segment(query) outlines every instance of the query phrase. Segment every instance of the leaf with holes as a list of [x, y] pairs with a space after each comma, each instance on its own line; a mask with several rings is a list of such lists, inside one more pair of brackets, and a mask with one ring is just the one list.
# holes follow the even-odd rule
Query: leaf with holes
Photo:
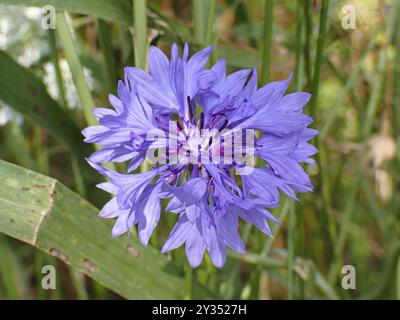
[[[175, 265], [153, 248], [142, 248], [137, 240], [124, 237], [112, 239], [110, 235], [110, 224], [103, 220], [97, 218], [98, 210], [85, 200], [67, 188], [56, 180], [0, 160], [0, 232], [25, 242], [59, 258], [66, 263], [88, 275], [122, 296], [131, 299], [169, 299], [182, 298], [184, 290], [184, 281]], [[214, 298], [207, 290], [195, 283], [193, 289], [193, 298]]]

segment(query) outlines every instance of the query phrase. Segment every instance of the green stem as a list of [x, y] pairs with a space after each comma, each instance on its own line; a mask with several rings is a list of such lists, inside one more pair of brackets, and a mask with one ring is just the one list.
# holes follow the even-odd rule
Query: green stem
[[192, 290], [193, 274], [193, 270], [189, 263], [187, 262], [186, 261], [185, 272], [185, 292], [184, 299], [186, 300], [190, 300], [192, 297]]
[[209, 0], [193, 0], [192, 5], [192, 12], [193, 26], [194, 38], [197, 43], [203, 45], [205, 41], [206, 24], [207, 18], [206, 16], [208, 11], [207, 9], [209, 4]]
[[288, 259], [287, 258], [288, 266], [288, 279], [287, 277], [288, 283], [287, 287], [288, 293], [288, 300], [292, 300], [293, 298], [294, 284], [293, 286], [294, 280], [294, 240], [295, 222], [294, 207], [294, 203], [292, 202], [291, 201], [290, 206], [288, 220]]
[[311, 59], [310, 55], [311, 51], [311, 41], [310, 39], [312, 35], [312, 19], [310, 7], [310, 0], [305, 0], [304, 3], [305, 28], [305, 39], [304, 48], [305, 68], [308, 85], [309, 84], [311, 80]]
[[71, 163], [75, 182], [76, 190], [78, 194], [85, 198], [87, 193], [86, 190], [85, 182], [84, 182], [82, 170], [80, 166], [79, 162], [76, 156], [75, 155], [71, 155]]
[[[147, 67], [147, 61], [148, 42], [147, 19], [147, 0], [133, 0], [133, 13], [134, 33], [133, 40], [134, 46], [135, 66], [146, 71]], [[140, 171], [144, 172], [148, 170], [148, 164], [145, 160], [140, 167]]]
[[399, 255], [397, 260], [396, 275], [396, 299], [399, 300], [400, 300], [400, 257]]
[[320, 78], [320, 72], [323, 56], [323, 51], [325, 42], [327, 26], [327, 18], [329, 6], [329, 0], [323, 0], [322, 3], [320, 15], [320, 22], [318, 39], [317, 44], [317, 52], [314, 67], [313, 73], [312, 90], [312, 97], [310, 105], [311, 112], [311, 116], [315, 118], [316, 112], [316, 106], [318, 98]]
[[[351, 222], [351, 218], [354, 211], [355, 203], [355, 199], [359, 188], [360, 180], [362, 170], [360, 168], [356, 175], [356, 181], [354, 181], [348, 193], [343, 214], [341, 217], [340, 227], [338, 235], [336, 240], [334, 249], [333, 254], [334, 254], [328, 278], [332, 285], [336, 280], [342, 263], [342, 254], [343, 250], [346, 240], [348, 230]], [[362, 163], [359, 163], [360, 167], [362, 167]]]
[[86, 281], [83, 273], [70, 267], [69, 271], [74, 287], [75, 288], [78, 300], [88, 300], [89, 296], [85, 285]]
[[273, 16], [274, 0], [265, 0], [264, 29], [263, 39], [264, 45], [262, 55], [262, 76], [261, 80], [262, 84], [266, 84], [270, 81], [271, 67], [271, 57], [272, 45], [273, 23]]
[[62, 75], [59, 63], [57, 46], [55, 32], [54, 30], [49, 30], [49, 36], [51, 52], [56, 77], [56, 81], [59, 94], [59, 102], [62, 107], [67, 107], [67, 104], [65, 96], [65, 91], [64, 89]]
[[[392, 112], [391, 116], [392, 116], [393, 133], [395, 137], [399, 137], [400, 133], [399, 115], [400, 109], [400, 51], [400, 32], [397, 32], [395, 39], [396, 52], [396, 56], [394, 66], [394, 72], [393, 93]], [[397, 16], [398, 20], [397, 25], [397, 30], [400, 30], [400, 6], [397, 2]]]
[[[61, 22], [61, 28], [58, 32], [63, 34], [60, 37], [64, 47], [64, 51], [70, 64], [71, 72], [73, 64], [78, 69], [82, 70], [80, 63], [75, 50], [70, 48], [72, 38], [65, 21], [64, 16], [62, 16], [62, 21], [58, 21], [59, 25]], [[58, 53], [54, 31], [50, 30], [50, 38], [53, 60], [57, 83], [58, 90], [60, 93], [60, 103], [65, 109], [67, 106], [64, 90], [64, 83], [58, 59]], [[71, 157], [71, 163], [77, 192], [82, 196], [86, 195], [85, 183], [82, 174], [82, 169], [77, 157], [72, 154]], [[81, 100], [82, 106], [84, 100], [87, 105], [87, 108], [93, 109], [94, 103], [91, 99], [91, 94], [84, 90], [80, 93], [83, 95]], [[75, 75], [74, 79], [79, 79], [85, 87], [86, 79], [79, 78], [85, 75], [78, 74], [78, 71]], [[89, 122], [93, 118], [90, 113], [90, 118], [86, 120]], [[75, 83], [78, 88], [78, 81]], [[86, 98], [89, 94], [90, 98]], [[68, 55], [66, 52], [68, 49]]]
[[210, 0], [209, 3], [208, 8], [208, 12], [206, 22], [205, 36], [204, 37], [205, 41], [205, 45], [207, 46], [212, 44], [212, 42], [214, 31], [214, 26], [216, 7], [216, 0]]
[[[316, 114], [320, 80], [320, 73], [323, 55], [327, 26], [327, 17], [329, 6], [329, 0], [323, 0], [321, 7], [320, 14], [319, 31], [317, 43], [317, 49], [313, 72], [312, 87], [312, 96], [310, 104], [310, 114], [315, 120]], [[328, 198], [323, 196], [328, 194], [327, 189], [328, 187], [324, 170], [323, 163], [322, 165], [323, 155], [320, 153], [324, 150], [320, 150], [316, 158], [319, 170], [318, 180], [318, 184], [321, 190], [323, 203], [323, 211], [321, 215], [320, 231], [322, 235], [326, 240], [326, 245], [327, 249], [331, 247], [332, 242], [331, 235], [329, 231], [332, 227], [332, 220], [330, 203]], [[321, 141], [317, 136], [316, 143], [320, 149], [322, 147]], [[328, 250], [324, 250], [325, 254], [329, 254], [329, 250]]]
[[135, 62], [135, 66], [142, 69], [146, 69], [146, 64], [148, 45], [147, 15], [147, 0], [133, 0], [133, 12], [134, 34], [134, 42]]
[[87, 124], [92, 125], [98, 124], [96, 120], [92, 113], [92, 109], [93, 109], [95, 105], [86, 79], [84, 73], [83, 68], [79, 59], [78, 53], [75, 47], [73, 38], [66, 21], [64, 13], [60, 12], [56, 14], [56, 29], [65, 54], [65, 56], [69, 64], [74, 82], [78, 93], [81, 104], [83, 108], [84, 114]]
[[108, 91], [111, 93], [116, 93], [117, 74], [114, 58], [113, 56], [112, 41], [110, 34], [110, 28], [108, 24], [102, 19], [98, 19], [98, 34], [99, 42], [104, 59], [106, 75], [107, 75]]
[[303, 21], [301, 18], [301, 3], [297, 1], [296, 12], [296, 18], [297, 22], [296, 29], [295, 55], [296, 60], [295, 79], [296, 92], [301, 90], [303, 74], [302, 56], [301, 53], [302, 44], [303, 32]]

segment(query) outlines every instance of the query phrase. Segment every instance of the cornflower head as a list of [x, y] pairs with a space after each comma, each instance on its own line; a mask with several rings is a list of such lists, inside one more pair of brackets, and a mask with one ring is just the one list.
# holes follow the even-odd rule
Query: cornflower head
[[[287, 80], [270, 83], [257, 89], [257, 70], [241, 70], [226, 76], [226, 63], [222, 59], [209, 69], [205, 66], [212, 51], [211, 47], [202, 50], [189, 57], [189, 50], [186, 44], [181, 58], [178, 52], [178, 46], [173, 44], [170, 61], [158, 47], [151, 47], [149, 53], [149, 72], [131, 67], [126, 67], [124, 81], [118, 82], [118, 97], [110, 95], [109, 100], [114, 109], [102, 108], [93, 109], [99, 125], [89, 127], [84, 130], [85, 142], [100, 145], [101, 149], [92, 154], [88, 160], [89, 164], [109, 180], [97, 186], [115, 196], [102, 209], [99, 216], [103, 218], [117, 218], [111, 234], [115, 237], [127, 232], [136, 225], [139, 239], [145, 247], [161, 216], [161, 199], [167, 199], [166, 211], [177, 215], [177, 221], [162, 249], [163, 254], [185, 244], [185, 251], [191, 266], [196, 267], [200, 264], [206, 250], [215, 266], [222, 267], [225, 262], [228, 248], [241, 253], [245, 253], [245, 246], [238, 231], [240, 219], [252, 224], [266, 234], [272, 236], [269, 222], [280, 223], [267, 209], [278, 206], [281, 192], [298, 201], [295, 192], [312, 191], [312, 186], [308, 176], [300, 166], [301, 162], [314, 162], [310, 157], [318, 151], [308, 143], [318, 132], [307, 127], [313, 120], [302, 112], [310, 97], [310, 93], [298, 92], [285, 95], [291, 76]], [[104, 167], [100, 163], [129, 161], [127, 173], [119, 173]], [[152, 166], [145, 172], [133, 173], [145, 160]]]

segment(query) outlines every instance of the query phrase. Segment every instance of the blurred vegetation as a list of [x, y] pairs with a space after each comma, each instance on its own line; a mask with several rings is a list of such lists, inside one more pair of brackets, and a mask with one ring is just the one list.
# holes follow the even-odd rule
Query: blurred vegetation
[[[313, 92], [313, 99], [305, 111], [315, 117], [313, 127], [322, 132], [314, 142], [318, 149], [317, 163], [305, 166], [315, 185], [315, 192], [300, 196], [301, 202], [295, 204], [285, 198], [273, 212], [283, 223], [274, 227], [275, 239], [270, 239], [248, 225], [241, 226], [248, 249], [248, 255], [231, 254], [223, 270], [216, 270], [208, 259], [196, 270], [189, 269], [182, 249], [169, 256], [185, 277], [186, 287], [182, 295], [187, 298], [193, 297], [192, 281], [199, 282], [221, 298], [258, 299], [400, 299], [400, 153], [398, 149], [400, 126], [400, 2], [395, 0], [308, 0], [304, 1], [242, 0], [119, 0], [115, 1], [29, 0], [0, 0], [0, 155], [2, 159], [58, 179], [100, 208], [108, 196], [93, 187], [101, 179], [82, 162], [83, 156], [90, 154], [90, 149], [83, 145], [79, 131], [92, 121], [89, 110], [94, 106], [108, 106], [107, 94], [116, 90], [117, 80], [122, 78], [123, 67], [129, 65], [145, 66], [146, 47], [150, 44], [159, 46], [167, 52], [173, 42], [183, 43], [188, 40], [192, 51], [207, 45], [215, 45], [212, 61], [225, 58], [231, 71], [245, 67], [258, 67], [261, 83], [286, 78], [291, 71], [296, 71], [291, 89]], [[116, 294], [60, 261], [14, 239], [0, 235], [0, 299], [96, 299], [119, 298]], [[41, 267], [46, 264], [55, 265], [58, 273], [57, 289], [46, 291], [41, 288]], [[56, 30], [44, 30], [41, 25], [43, 14], [41, 8], [46, 4], [54, 5], [58, 11]], [[357, 272], [357, 290], [344, 290], [341, 285], [342, 265], [353, 265]], [[159, 232], [150, 239], [153, 247], [160, 248], [173, 223], [173, 216], [165, 215]], [[356, 29], [344, 29], [341, 22], [345, 15], [341, 8], [346, 5], [353, 5], [356, 13]], [[20, 82], [30, 80], [32, 84], [24, 88]]]

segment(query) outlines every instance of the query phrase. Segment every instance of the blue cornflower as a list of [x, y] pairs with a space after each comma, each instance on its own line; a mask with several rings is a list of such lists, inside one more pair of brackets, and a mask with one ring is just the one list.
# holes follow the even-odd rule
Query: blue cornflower
[[[307, 127], [313, 120], [302, 112], [310, 97], [310, 93], [298, 92], [285, 95], [291, 77], [284, 81], [273, 82], [257, 89], [257, 70], [241, 70], [227, 76], [225, 60], [221, 60], [208, 70], [205, 66], [213, 48], [206, 48], [189, 57], [188, 45], [184, 46], [183, 57], [179, 57], [177, 45], [172, 45], [170, 61], [157, 47], [151, 47], [149, 53], [149, 72], [130, 67], [125, 69], [125, 80], [118, 83], [118, 97], [111, 95], [109, 99], [115, 110], [100, 108], [93, 111], [100, 125], [86, 128], [83, 132], [86, 143], [95, 143], [101, 146], [87, 161], [109, 180], [97, 186], [116, 196], [101, 209], [100, 218], [117, 218], [111, 235], [117, 236], [127, 232], [136, 224], [140, 241], [146, 246], [160, 218], [162, 199], [167, 199], [166, 211], [177, 215], [177, 221], [162, 249], [163, 254], [184, 244], [187, 256], [192, 267], [199, 266], [207, 249], [214, 265], [221, 268], [226, 261], [227, 248], [243, 253], [246, 249], [238, 231], [239, 218], [249, 222], [268, 235], [273, 236], [268, 222], [280, 223], [267, 209], [278, 206], [280, 191], [297, 200], [295, 192], [312, 191], [312, 186], [308, 176], [300, 166], [301, 162], [314, 162], [310, 157], [318, 151], [309, 142], [318, 132]], [[124, 174], [115, 172], [100, 165], [100, 163], [129, 161], [128, 172]], [[152, 165], [148, 172], [132, 173], [145, 159], [150, 160]], [[256, 168], [257, 158], [264, 164]]]

